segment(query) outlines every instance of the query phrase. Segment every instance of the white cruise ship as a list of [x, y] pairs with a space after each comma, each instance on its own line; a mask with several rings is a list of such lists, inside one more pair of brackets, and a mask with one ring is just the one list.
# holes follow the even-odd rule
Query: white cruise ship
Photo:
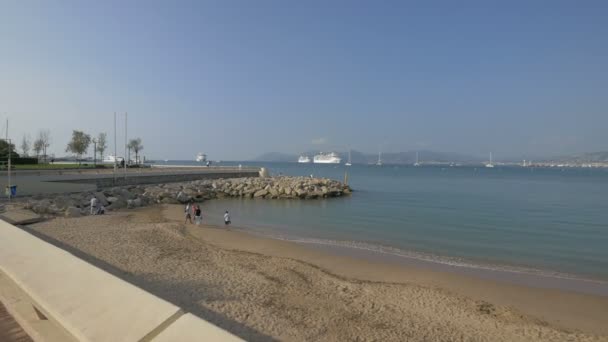
[[313, 161], [306, 155], [301, 155], [298, 160], [298, 163], [309, 163]]
[[338, 154], [334, 152], [330, 153], [324, 153], [322, 152], [314, 156], [314, 163], [336, 164], [341, 164], [341, 159], [338, 155]]
[[197, 153], [199, 154], [196, 157], [196, 161], [199, 162], [205, 162], [207, 161], [207, 157], [206, 154], [201, 153]]
[[116, 156], [109, 154], [111, 155], [106, 155], [103, 159], [103, 163], [119, 163], [123, 161], [125, 159], [122, 157], [114, 157]]

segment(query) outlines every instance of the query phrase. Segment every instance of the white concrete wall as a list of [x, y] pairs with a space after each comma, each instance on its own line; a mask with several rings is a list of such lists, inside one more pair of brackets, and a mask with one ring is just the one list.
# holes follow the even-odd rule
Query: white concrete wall
[[39, 308], [80, 341], [126, 341], [153, 340], [157, 337], [164, 341], [168, 335], [174, 341], [229, 340], [238, 340], [236, 337], [205, 321], [191, 315], [184, 315], [180, 308], [110, 274], [93, 266], [65, 251], [41, 240], [31, 234], [0, 220], [0, 270], [10, 277], [32, 300], [34, 305]]

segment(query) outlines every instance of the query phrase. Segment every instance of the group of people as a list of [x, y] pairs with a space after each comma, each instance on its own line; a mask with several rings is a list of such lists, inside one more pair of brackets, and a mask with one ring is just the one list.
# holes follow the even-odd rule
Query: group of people
[[[199, 225], [202, 224], [203, 217], [202, 216], [202, 211], [200, 207], [196, 202], [191, 201], [186, 204], [185, 210], [185, 215], [186, 219], [185, 223], [195, 224]], [[100, 215], [105, 214], [105, 207], [101, 204], [97, 198], [93, 196], [90, 201], [90, 215]], [[224, 221], [225, 225], [231, 225], [231, 220], [230, 213], [226, 210], [224, 214]]]
[[[199, 205], [190, 200], [186, 205], [184, 210], [185, 214], [185, 223], [189, 223], [192, 224], [194, 219], [194, 224], [198, 225], [202, 224], [202, 211]], [[225, 225], [231, 224], [231, 220], [229, 212], [226, 210], [224, 214], [224, 221]]]

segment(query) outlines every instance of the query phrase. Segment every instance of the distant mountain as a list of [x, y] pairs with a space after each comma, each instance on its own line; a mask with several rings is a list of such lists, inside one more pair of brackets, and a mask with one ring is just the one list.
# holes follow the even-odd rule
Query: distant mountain
[[[475, 157], [456, 153], [444, 152], [438, 152], [425, 150], [423, 151], [418, 151], [419, 157], [419, 161], [423, 163], [426, 162], [446, 163], [453, 162], [460, 163], [481, 162], [482, 159]], [[416, 160], [416, 151], [406, 151], [408, 152], [388, 153], [382, 153], [382, 159], [383, 163], [390, 164], [413, 164]], [[297, 162], [299, 155], [294, 155], [276, 152], [269, 152], [261, 155], [252, 160], [256, 161], [283, 162]], [[368, 154], [358, 151], [353, 150], [351, 153], [351, 159], [353, 164], [372, 164], [376, 162], [378, 158], [378, 154]], [[348, 151], [344, 152], [338, 152], [344, 163], [348, 160]], [[302, 153], [312, 158], [319, 151], [309, 151]]]
[[560, 156], [548, 159], [546, 160], [549, 161], [568, 163], [591, 163], [604, 162], [608, 162], [608, 151], [603, 151], [599, 152], [595, 152], [578, 154], [565, 156]]

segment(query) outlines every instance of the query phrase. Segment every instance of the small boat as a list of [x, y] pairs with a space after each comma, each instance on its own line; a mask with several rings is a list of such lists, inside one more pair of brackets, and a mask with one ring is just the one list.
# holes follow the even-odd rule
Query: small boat
[[349, 155], [347, 163], [344, 164], [347, 166], [352, 166], [351, 159], [351, 150], [349, 150]]
[[421, 164], [419, 162], [419, 153], [420, 152], [416, 151], [416, 163], [415, 161], [414, 166], [420, 166]]
[[382, 154], [381, 150], [379, 150], [378, 159], [375, 165], [378, 166], [382, 166], [383, 164], [381, 156]]
[[207, 158], [206, 154], [202, 153], [198, 153], [195, 160], [197, 161], [195, 162], [206, 162], [207, 160]]
[[490, 151], [490, 159], [489, 163], [485, 164], [485, 167], [488, 168], [494, 168], [493, 159], [492, 153]]

